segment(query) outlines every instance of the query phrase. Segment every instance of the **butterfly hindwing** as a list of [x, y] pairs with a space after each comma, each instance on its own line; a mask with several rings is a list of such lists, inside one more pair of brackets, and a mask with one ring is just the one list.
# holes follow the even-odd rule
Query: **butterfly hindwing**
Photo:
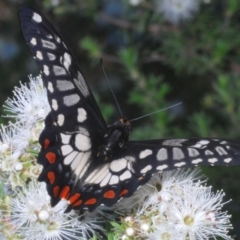
[[235, 165], [239, 164], [240, 154], [240, 150], [239, 141], [220, 139], [196, 139], [167, 139], [157, 140], [135, 141], [131, 141], [126, 144], [126, 149], [127, 147], [136, 161], [135, 170], [140, 174], [151, 174], [157, 171], [171, 170], [182, 167], [187, 168], [200, 165], [216, 165], [218, 166]]

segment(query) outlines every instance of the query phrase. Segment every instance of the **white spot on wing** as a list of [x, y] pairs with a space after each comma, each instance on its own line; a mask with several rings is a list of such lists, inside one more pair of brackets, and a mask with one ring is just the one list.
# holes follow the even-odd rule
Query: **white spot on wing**
[[118, 159], [111, 162], [110, 165], [110, 170], [114, 172], [119, 172], [123, 170], [123, 169], [127, 167], [127, 160], [123, 158], [122, 159]]
[[205, 145], [209, 144], [209, 141], [207, 140], [202, 140], [198, 142], [198, 144]]
[[63, 114], [59, 114], [58, 117], [57, 122], [59, 126], [62, 126], [64, 124], [65, 118]]
[[49, 71], [49, 67], [45, 65], [43, 65], [43, 70], [44, 74], [48, 76], [50, 72]]
[[210, 142], [208, 140], [202, 140], [196, 143], [197, 144], [190, 146], [196, 148], [201, 148], [199, 149], [204, 148], [206, 147], [206, 145]]
[[57, 87], [59, 91], [65, 91], [69, 90], [74, 89], [74, 87], [73, 83], [67, 80], [57, 80], [56, 83], [56, 87]]
[[36, 51], [36, 56], [39, 60], [43, 60], [43, 57], [42, 52], [38, 51]]
[[130, 171], [128, 170], [127, 170], [120, 175], [120, 180], [123, 181], [127, 179], [131, 178], [132, 175]]
[[217, 162], [218, 161], [217, 158], [210, 158], [209, 157], [208, 162], [213, 163]]
[[90, 136], [89, 132], [87, 131], [88, 130], [82, 127], [79, 127], [78, 129], [78, 133], [88, 136]]
[[89, 152], [86, 152], [82, 153], [80, 162], [78, 162], [78, 165], [74, 172], [77, 176], [80, 180], [86, 172], [89, 166], [89, 162], [87, 161], [89, 161], [90, 153]]
[[69, 67], [71, 64], [72, 60], [70, 55], [66, 52], [65, 52], [63, 56], [63, 64], [65, 68], [69, 71]]
[[166, 160], [168, 158], [167, 151], [165, 148], [162, 148], [158, 151], [157, 156], [157, 160], [160, 161]]
[[131, 156], [126, 156], [124, 157], [127, 161], [132, 162], [136, 161], [135, 160], [135, 157]]
[[225, 155], [228, 153], [221, 147], [219, 146], [215, 148], [219, 155]]
[[194, 157], [199, 155], [199, 153], [196, 149], [192, 148], [188, 148], [187, 147], [188, 151], [190, 157]]
[[148, 149], [141, 151], [139, 155], [140, 160], [141, 159], [145, 158], [150, 155], [152, 154], [152, 150]]
[[48, 37], [46, 38], [53, 39], [53, 36], [49, 34], [45, 36]]
[[203, 161], [203, 160], [199, 158], [192, 161], [193, 164], [197, 164]]
[[42, 23], [42, 18], [39, 14], [35, 13], [33, 13], [32, 19], [36, 22], [40, 23], [41, 21]]
[[42, 39], [41, 42], [42, 40], [42, 45], [44, 48], [55, 49], [56, 49], [56, 45], [53, 43], [49, 41]]
[[61, 138], [63, 144], [69, 144], [71, 136], [72, 135], [67, 135], [62, 133], [60, 134]]
[[73, 79], [76, 85], [84, 96], [85, 97], [89, 96], [90, 93], [87, 85], [83, 77], [79, 71], [78, 73], [78, 77], [77, 79]]
[[82, 161], [81, 160], [84, 154], [83, 152], [78, 152], [77, 156], [75, 157], [71, 164], [71, 168], [74, 172], [78, 166], [81, 165], [83, 169], [84, 165], [82, 165]]
[[69, 153], [73, 151], [73, 148], [69, 145], [65, 145], [61, 146], [61, 151], [63, 156], [65, 156], [69, 154]]
[[185, 157], [183, 152], [180, 148], [174, 147], [173, 150], [173, 159], [178, 160], [183, 159]]
[[102, 176], [105, 177], [109, 172], [109, 164], [105, 164], [107, 165], [101, 166], [103, 167], [99, 169], [99, 168], [94, 170], [92, 173], [91, 172], [87, 178], [86, 177], [85, 183], [96, 183], [96, 181], [99, 182], [101, 182], [97, 180], [100, 178], [103, 179], [101, 178]]
[[64, 164], [67, 165], [72, 164], [70, 163], [74, 160], [78, 153], [77, 151], [74, 151], [72, 152], [64, 158]]
[[60, 38], [56, 35], [55, 34], [55, 38], [58, 43], [62, 43], [61, 42]]
[[75, 137], [75, 144], [76, 148], [77, 148], [81, 151], [86, 151], [90, 149], [91, 148], [91, 144], [90, 139], [89, 137], [82, 134], [77, 134]]
[[90, 156], [90, 153], [88, 152], [81, 152], [83, 153], [79, 153], [77, 157], [74, 160], [71, 165], [72, 169], [74, 169], [74, 172], [79, 179], [85, 174], [87, 170], [89, 165], [88, 161]]
[[79, 108], [77, 109], [78, 111], [77, 121], [79, 122], [83, 122], [87, 119], [87, 115], [86, 111], [82, 108]]
[[36, 38], [32, 38], [30, 41], [31, 44], [35, 46], [36, 44], [37, 46], [37, 43]]
[[52, 82], [48, 82], [48, 86], [47, 87], [50, 92], [53, 93], [54, 89], [53, 88]]
[[80, 101], [80, 96], [77, 94], [71, 94], [73, 95], [68, 95], [63, 97], [63, 101], [66, 106], [72, 106], [76, 104]]
[[186, 163], [185, 162], [182, 162], [174, 164], [175, 167], [180, 167], [186, 165]]
[[224, 159], [224, 162], [228, 163], [232, 161], [232, 158], [228, 158]]
[[152, 166], [151, 165], [147, 165], [147, 166], [143, 168], [140, 172], [143, 174], [144, 174], [151, 170], [152, 168]]
[[119, 181], [119, 177], [115, 175], [114, 174], [111, 178], [111, 179], [109, 183], [111, 185], [117, 184]]
[[212, 151], [208, 150], [206, 150], [205, 153], [205, 155], [214, 155], [214, 153]]
[[53, 110], [57, 111], [58, 109], [58, 104], [56, 100], [57, 99], [52, 99], [52, 105], [51, 106]]
[[186, 139], [170, 139], [163, 141], [162, 145], [169, 146], [182, 146], [182, 143], [186, 141]]
[[53, 67], [53, 71], [56, 76], [65, 75], [66, 75], [66, 72], [64, 68], [60, 66], [54, 65]]
[[56, 56], [53, 54], [48, 52], [47, 55], [50, 61], [51, 60], [52, 61], [56, 59]]
[[104, 178], [100, 184], [100, 187], [103, 187], [108, 184], [109, 181], [112, 175], [111, 173], [108, 173], [105, 178]]
[[156, 168], [157, 170], [161, 171], [169, 167], [167, 166], [169, 165], [163, 164], [165, 165], [161, 165]]

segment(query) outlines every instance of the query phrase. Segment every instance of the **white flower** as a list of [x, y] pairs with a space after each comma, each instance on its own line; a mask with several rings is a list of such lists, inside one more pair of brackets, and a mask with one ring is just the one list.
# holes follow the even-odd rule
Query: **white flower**
[[25, 187], [17, 192], [16, 198], [13, 199], [11, 203], [11, 212], [10, 223], [13, 227], [15, 233], [27, 240], [40, 240], [77, 239], [89, 239], [89, 233], [94, 233], [96, 229], [103, 230], [99, 224], [100, 219], [93, 218], [89, 218], [86, 213], [85, 220], [79, 221], [79, 212], [73, 211], [67, 213], [63, 213], [67, 205], [67, 201], [61, 200], [53, 209], [50, 205], [50, 198], [47, 192], [45, 183], [38, 183], [35, 181], [31, 181], [26, 189]]
[[143, 0], [129, 0], [130, 5], [136, 6], [140, 4], [142, 1]]
[[21, 123], [27, 126], [34, 124], [39, 120], [43, 120], [46, 116], [50, 109], [47, 99], [46, 89], [43, 86], [41, 77], [33, 78], [29, 76], [30, 81], [29, 85], [20, 83], [20, 88], [16, 87], [14, 91], [13, 90], [14, 95], [12, 99], [8, 98], [4, 106], [6, 110], [12, 113], [14, 115], [8, 115], [5, 117], [13, 117], [17, 119]]
[[1, 125], [0, 128], [1, 128], [0, 131], [0, 152], [1, 154], [6, 153], [6, 152], [11, 150], [12, 148], [13, 131], [14, 133], [13, 128], [9, 127], [10, 126], [5, 126]]
[[[203, 240], [211, 238], [215, 238], [219, 236], [225, 239], [230, 239], [226, 232], [231, 228], [229, 221], [229, 217], [225, 212], [221, 212], [223, 205], [222, 201], [223, 193], [219, 191], [216, 195], [211, 192], [211, 188], [201, 185], [205, 182], [199, 180], [199, 172], [196, 168], [194, 171], [182, 170], [168, 171], [156, 174], [149, 182], [134, 193], [131, 200], [125, 199], [121, 202], [117, 204], [117, 209], [123, 216], [125, 213], [125, 209], [128, 209], [128, 215], [132, 206], [131, 215], [122, 219], [124, 222], [123, 226], [127, 227], [125, 232], [118, 232], [120, 236], [128, 235], [127, 229], [132, 228], [135, 230], [132, 234], [135, 238], [156, 240], [160, 239], [179, 240], [197, 240], [195, 239]], [[135, 207], [133, 204], [135, 201]]]
[[10, 153], [16, 155], [17, 152], [19, 156], [22, 152], [23, 152], [27, 145], [28, 145], [31, 138], [31, 130], [28, 125], [24, 125], [18, 122], [14, 123], [10, 122], [8, 126], [5, 126], [1, 125], [0, 134], [0, 159], [4, 157], [4, 156], [8, 156]]
[[210, 187], [205, 187], [193, 188], [186, 185], [183, 189], [183, 192], [181, 196], [175, 196], [172, 201], [167, 213], [169, 222], [173, 224], [175, 229], [184, 239], [188, 238], [189, 240], [202, 239], [216, 238], [218, 236], [224, 239], [231, 239], [227, 234], [228, 230], [232, 228], [229, 220], [229, 216], [224, 212], [220, 211], [224, 204], [222, 201], [224, 195], [222, 191], [217, 192], [217, 194], [213, 194]]
[[199, 8], [199, 0], [157, 0], [157, 10], [162, 13], [165, 19], [175, 24], [182, 20], [186, 20], [192, 18], [194, 12], [195, 13]]

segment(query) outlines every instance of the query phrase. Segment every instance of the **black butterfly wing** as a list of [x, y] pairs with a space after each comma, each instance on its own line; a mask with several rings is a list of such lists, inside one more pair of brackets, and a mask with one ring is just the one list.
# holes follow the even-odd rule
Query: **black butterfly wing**
[[44, 84], [48, 92], [48, 98], [51, 109], [51, 114], [54, 121], [61, 130], [68, 131], [78, 130], [79, 126], [87, 124], [89, 129], [91, 129], [96, 132], [104, 132], [106, 129], [106, 125], [101, 113], [90, 89], [82, 74], [79, 66], [73, 55], [60, 36], [46, 18], [38, 11], [29, 7], [23, 7], [20, 11], [20, 16], [23, 35], [41, 71]]
[[43, 164], [43, 170], [39, 177], [39, 181], [45, 181], [51, 198], [52, 205], [55, 205], [61, 198], [76, 199], [77, 195], [73, 196], [77, 189], [82, 188], [82, 177], [91, 171], [93, 163], [92, 155], [96, 155], [95, 151], [97, 151], [107, 127], [105, 122], [91, 91], [81, 72], [80, 68], [72, 54], [60, 36], [49, 22], [41, 13], [34, 9], [29, 7], [23, 7], [20, 11], [20, 17], [23, 35], [42, 73], [43, 82], [47, 90], [48, 99], [51, 109], [45, 121], [45, 127], [40, 136], [39, 141], [42, 147], [38, 157], [38, 163]]
[[140, 175], [151, 174], [158, 171], [172, 170], [178, 168], [187, 168], [202, 165], [220, 166], [235, 165], [239, 165], [240, 161], [240, 141], [236, 140], [216, 139], [202, 138], [204, 139], [191, 138], [193, 139], [165, 139], [157, 140], [135, 141], [128, 142], [126, 145], [130, 156], [134, 159], [134, 171]]

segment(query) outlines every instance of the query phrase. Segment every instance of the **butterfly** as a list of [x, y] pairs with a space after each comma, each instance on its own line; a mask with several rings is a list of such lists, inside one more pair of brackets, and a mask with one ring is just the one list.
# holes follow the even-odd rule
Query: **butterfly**
[[127, 118], [121, 118], [111, 125], [107, 125], [103, 117], [89, 86], [84, 77], [76, 60], [68, 47], [48, 20], [38, 11], [30, 7], [23, 7], [20, 11], [20, 18], [23, 35], [41, 71], [43, 82], [47, 90], [47, 95], [51, 110], [45, 120], [45, 126], [39, 138], [41, 146], [37, 161], [43, 168], [38, 180], [46, 182], [48, 192], [51, 197], [51, 205], [55, 206], [61, 199], [66, 199], [68, 203], [67, 212], [73, 209], [78, 210], [87, 209], [91, 212], [100, 205], [111, 206], [122, 198], [131, 196], [138, 187], [148, 182], [153, 173], [181, 168], [187, 168], [200, 165], [236, 165], [240, 163], [240, 142], [236, 140], [218, 139], [169, 139], [134, 141], [129, 141], [129, 136], [132, 130], [131, 123]]

